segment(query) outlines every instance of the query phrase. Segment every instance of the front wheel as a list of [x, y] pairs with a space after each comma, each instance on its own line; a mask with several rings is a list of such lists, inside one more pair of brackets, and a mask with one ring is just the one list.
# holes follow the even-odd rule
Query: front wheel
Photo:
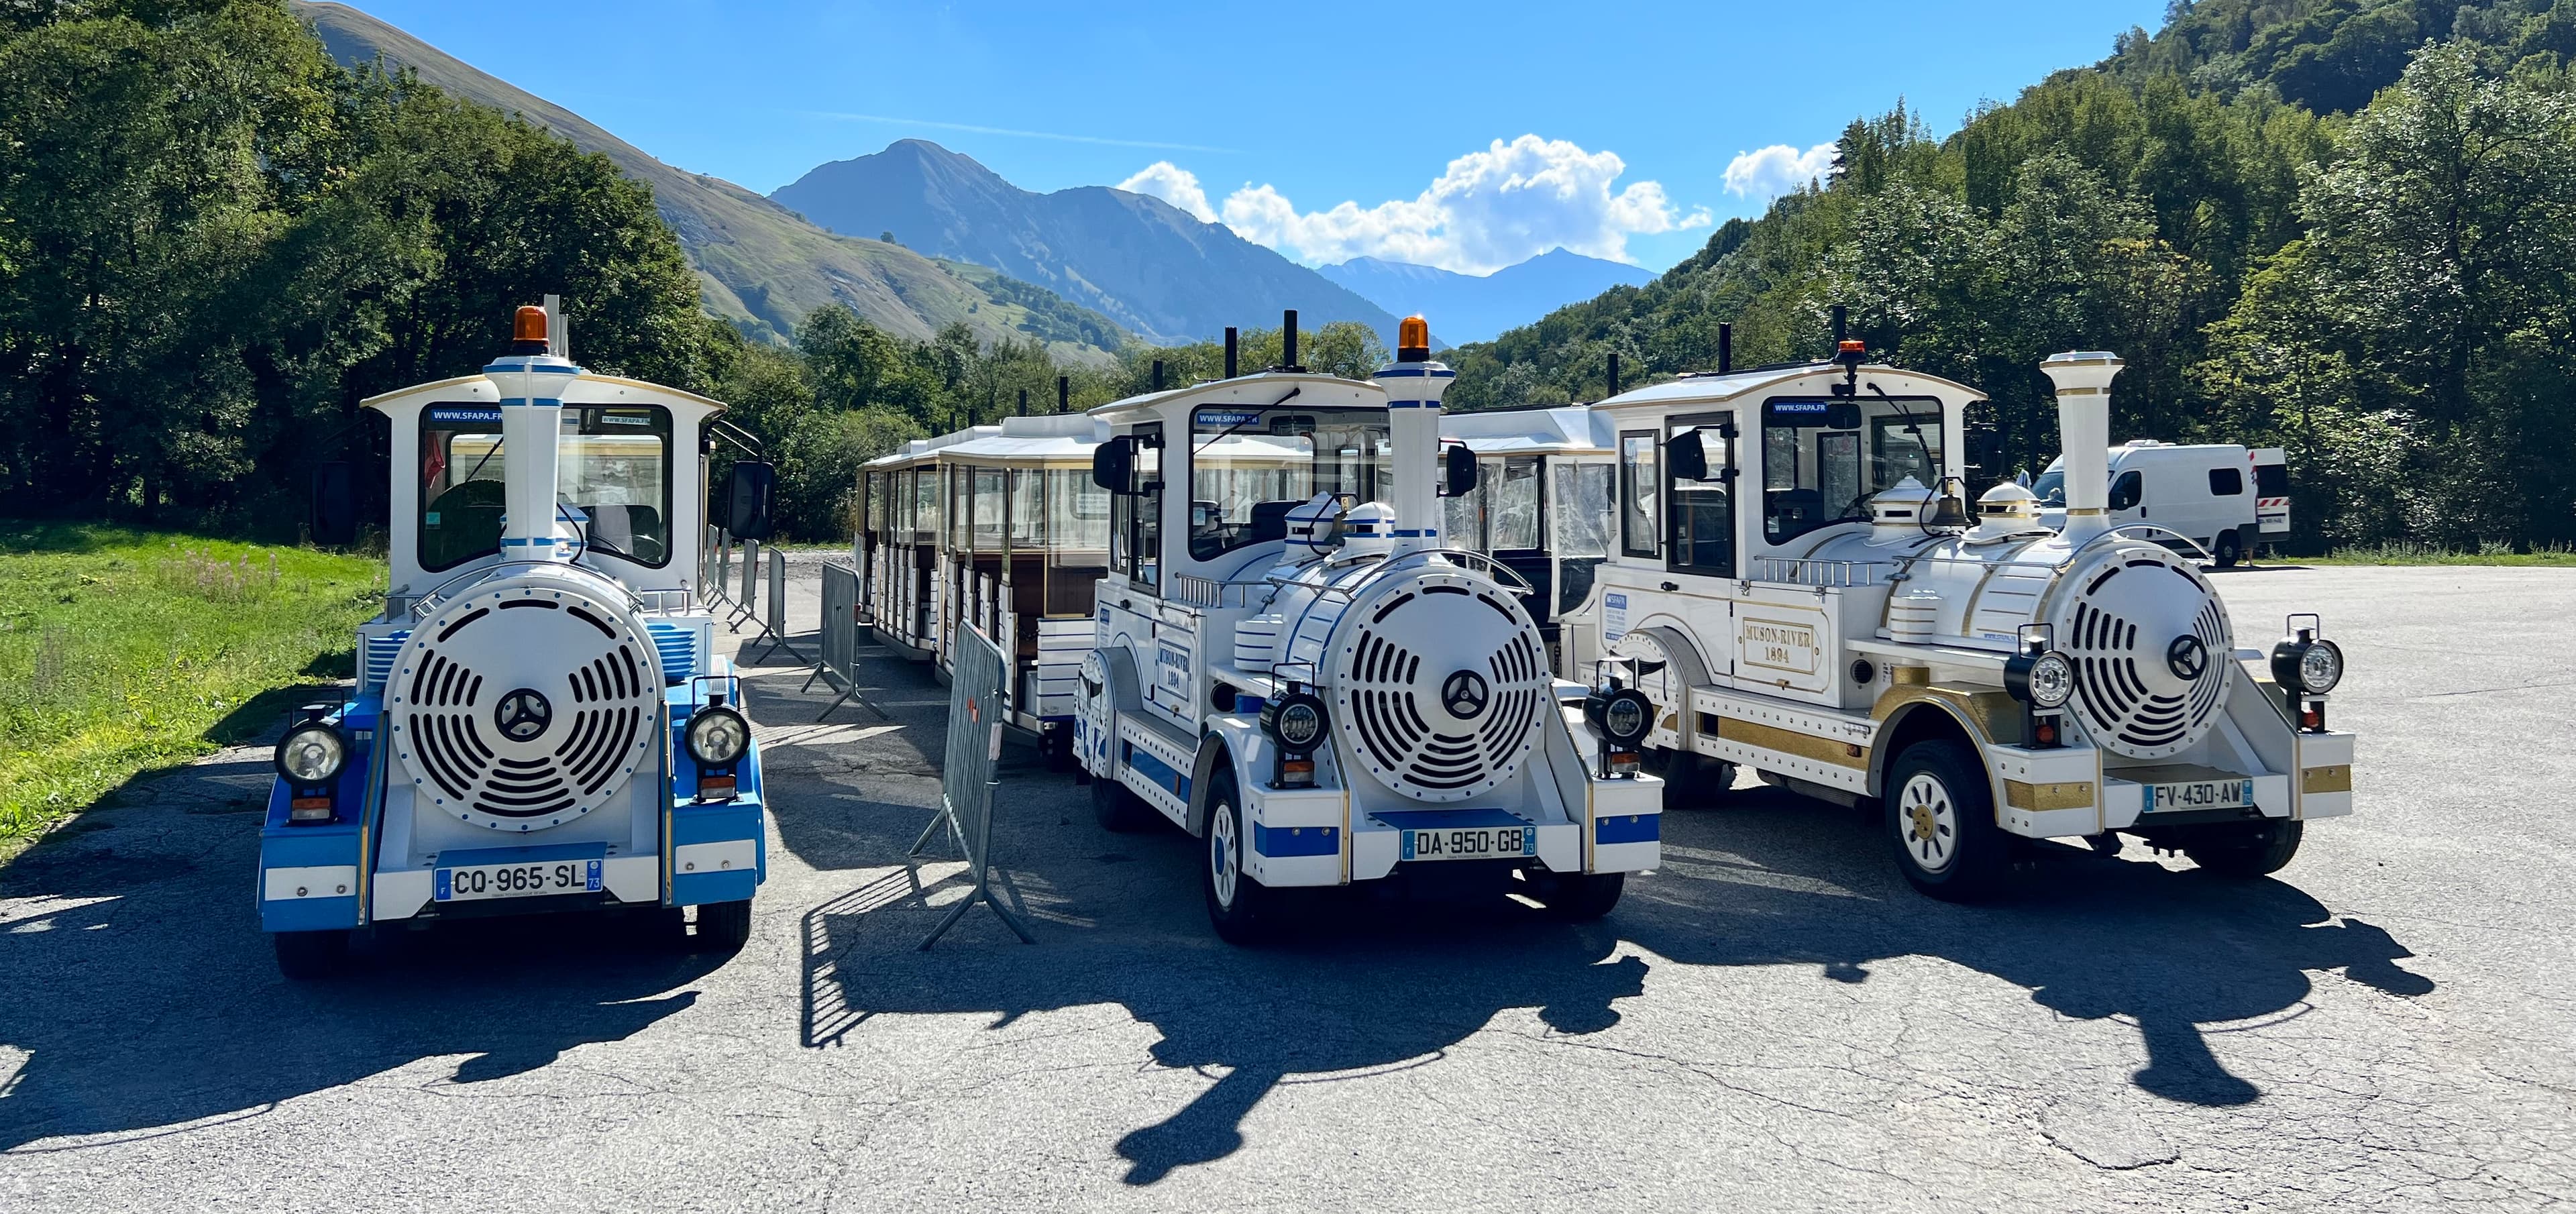
[[2219, 569], [2235, 568], [2243, 558], [2243, 544], [2237, 532], [2231, 529], [2221, 533], [2216, 539], [2212, 555], [2214, 563]]
[[1257, 881], [1242, 867], [1248, 836], [1238, 806], [1240, 797], [1230, 774], [1219, 774], [1209, 791], [1209, 819], [1202, 855], [1206, 856], [1204, 890], [1209, 918], [1219, 937], [1234, 945], [1249, 946], [1267, 942], [1275, 934], [1277, 893]]
[[1572, 922], [1590, 922], [1604, 917], [1614, 909], [1624, 892], [1624, 873], [1592, 874], [1560, 874], [1533, 871], [1527, 874], [1532, 890], [1531, 895], [1552, 917]]
[[752, 922], [752, 901], [744, 900], [698, 904], [696, 919], [696, 933], [692, 940], [693, 950], [704, 953], [733, 954], [745, 946], [750, 938]]
[[2184, 842], [2182, 849], [2199, 867], [2225, 879], [2253, 879], [2271, 875], [2284, 867], [2295, 857], [2303, 838], [2303, 821], [2286, 820], [2266, 823], [2249, 828], [2221, 828]]
[[1974, 901], [1998, 893], [2009, 870], [2008, 840], [1995, 821], [1991, 793], [1983, 770], [1960, 744], [1936, 739], [1915, 743], [1900, 754], [1890, 770], [1885, 801], [1886, 826], [1894, 857], [1909, 882], [1923, 894], [1947, 901]]
[[311, 981], [335, 976], [346, 968], [351, 932], [345, 929], [334, 930], [277, 932], [271, 936], [278, 966], [283, 976], [296, 981]]

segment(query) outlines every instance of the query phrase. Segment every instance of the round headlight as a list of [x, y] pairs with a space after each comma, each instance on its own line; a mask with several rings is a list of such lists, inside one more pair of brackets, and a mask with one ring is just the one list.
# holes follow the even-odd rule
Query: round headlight
[[1652, 703], [1642, 691], [1628, 687], [1612, 693], [1603, 700], [1598, 715], [1598, 724], [1605, 737], [1615, 746], [1631, 748], [1642, 742], [1650, 731], [1654, 716]]
[[2298, 660], [2298, 676], [2301, 687], [2310, 694], [2323, 694], [2332, 690], [2339, 682], [2343, 672], [2343, 661], [2339, 648], [2331, 641], [2318, 639], [2309, 643]]
[[1266, 704], [1261, 715], [1262, 722], [1274, 741], [1287, 753], [1302, 756], [1318, 748], [1324, 737], [1327, 719], [1323, 704], [1313, 694], [1303, 691], [1290, 691]]
[[2075, 683], [2075, 672], [2070, 659], [2057, 651], [2048, 651], [2034, 659], [2027, 674], [2029, 700], [2038, 707], [2052, 710], [2061, 707], [2071, 698]]
[[280, 741], [275, 754], [275, 767], [286, 778], [295, 783], [309, 785], [326, 783], [338, 775], [346, 763], [347, 747], [338, 730], [328, 725], [313, 723], [292, 730]]
[[733, 763], [743, 755], [751, 738], [751, 731], [746, 719], [733, 709], [720, 705], [700, 710], [693, 715], [685, 733], [686, 744], [692, 757], [701, 764], [721, 766]]

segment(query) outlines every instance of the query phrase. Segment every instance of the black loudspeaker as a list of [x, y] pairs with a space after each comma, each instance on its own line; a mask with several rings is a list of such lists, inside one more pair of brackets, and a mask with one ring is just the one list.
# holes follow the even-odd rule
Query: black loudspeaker
[[756, 461], [738, 461], [732, 465], [726, 493], [726, 531], [735, 539], [768, 540], [773, 532], [771, 502], [776, 470], [771, 463]]

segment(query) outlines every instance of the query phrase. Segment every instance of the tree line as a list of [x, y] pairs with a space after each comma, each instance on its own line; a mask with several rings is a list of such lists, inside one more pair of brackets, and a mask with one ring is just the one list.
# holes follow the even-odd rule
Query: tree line
[[1991, 395], [1969, 418], [1980, 481], [2038, 470], [2056, 455], [2053, 401], [2035, 364], [2056, 349], [2114, 349], [2130, 363], [2114, 392], [2117, 435], [2288, 447], [2304, 544], [2322, 546], [2415, 539], [2460, 546], [2576, 542], [2576, 435], [2566, 405], [2576, 365], [2576, 93], [2566, 67], [2576, 48], [2576, 0], [2439, 3], [2428, 0], [2208, 0], [2175, 4], [2161, 33], [2132, 32], [2103, 66], [2062, 72], [1938, 138], [1904, 105], [1846, 129], [1830, 177], [1778, 200], [1761, 219], [1724, 224], [1700, 252], [1644, 288], [1621, 288], [1450, 356], [1462, 370], [1450, 400], [1469, 409], [1598, 398], [1612, 352], [1633, 384], [1717, 365], [1720, 324], [1731, 324], [1737, 366], [1822, 357], [1832, 305], [1845, 304], [1874, 357], [1962, 380]]

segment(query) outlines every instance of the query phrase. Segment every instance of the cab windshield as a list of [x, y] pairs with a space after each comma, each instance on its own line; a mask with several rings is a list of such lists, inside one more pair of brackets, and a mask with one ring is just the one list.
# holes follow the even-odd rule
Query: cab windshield
[[1384, 410], [1268, 408], [1230, 405], [1199, 408], [1193, 417], [1189, 464], [1191, 556], [1202, 561], [1254, 543], [1285, 538], [1288, 511], [1319, 494], [1349, 495], [1354, 503], [1392, 503], [1395, 472], [1388, 420]]
[[1868, 498], [1910, 477], [1928, 488], [1937, 486], [1944, 463], [1941, 402], [1934, 397], [1876, 397], [1852, 399], [1779, 398], [1765, 402], [1762, 412], [1765, 529], [1769, 541], [1777, 543], [1825, 526], [1868, 519]]
[[[566, 521], [581, 520], [587, 552], [657, 568], [669, 562], [672, 422], [669, 410], [657, 407], [566, 406], [559, 441], [558, 495]], [[419, 559], [424, 571], [441, 571], [498, 552], [504, 519], [505, 481], [500, 409], [486, 404], [432, 405], [421, 416]]]

